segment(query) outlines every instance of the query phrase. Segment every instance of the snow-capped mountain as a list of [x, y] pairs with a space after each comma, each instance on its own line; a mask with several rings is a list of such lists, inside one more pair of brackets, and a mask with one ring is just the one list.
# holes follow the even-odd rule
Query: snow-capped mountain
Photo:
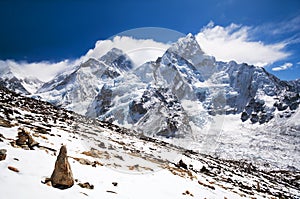
[[98, 60], [99, 59], [91, 58], [89, 59], [73, 69], [59, 75], [51, 81], [46, 83], [37, 91], [37, 95], [42, 98], [52, 103], [57, 106], [60, 106], [84, 115], [97, 94], [101, 90], [102, 86], [108, 83], [112, 83], [114, 79], [124, 73], [128, 70], [132, 68], [133, 64], [128, 56], [122, 53], [122, 51], [114, 48]]
[[[96, 118], [141, 132], [148, 136], [157, 137], [173, 142], [178, 142], [179, 145], [205, 153], [219, 156], [225, 158], [243, 158], [264, 164], [267, 158], [271, 168], [292, 168], [299, 169], [299, 161], [296, 157], [299, 153], [297, 147], [291, 147], [298, 143], [299, 138], [294, 135], [298, 128], [295, 122], [298, 117], [300, 99], [299, 90], [299, 80], [293, 81], [282, 81], [262, 68], [244, 63], [239, 64], [233, 61], [229, 62], [216, 61], [214, 57], [205, 54], [195, 39], [193, 35], [189, 34], [185, 37], [180, 39], [175, 43], [160, 57], [155, 61], [150, 61], [136, 67], [125, 53], [115, 48], [100, 58], [92, 58], [56, 77], [42, 86], [34, 96], [50, 102], [55, 105], [74, 111], [92, 118]], [[271, 143], [276, 143], [279, 136], [282, 142], [276, 146], [282, 156], [269, 158], [269, 149], [273, 147]], [[259, 142], [267, 138], [271, 140], [264, 145]], [[293, 143], [288, 142], [290, 136], [294, 136]], [[284, 161], [279, 160], [288, 155], [291, 157]], [[257, 143], [258, 149], [253, 145], [249, 146], [250, 142]], [[267, 134], [272, 130], [275, 134]], [[222, 135], [226, 135], [229, 139]]]
[[[201, 130], [207, 125], [214, 115], [239, 114], [242, 121], [250, 120], [253, 124], [257, 122], [262, 124], [271, 120], [277, 113], [281, 115], [290, 114], [299, 106], [300, 99], [298, 94], [290, 83], [280, 80], [262, 68], [245, 64], [238, 64], [233, 61], [227, 63], [215, 61], [214, 57], [205, 55], [193, 36], [190, 34], [180, 40], [167, 50], [165, 54], [154, 62], [148, 62], [127, 73], [116, 78], [113, 84], [106, 84], [97, 95], [88, 110], [87, 115], [137, 129], [151, 135], [161, 135], [179, 137], [190, 134], [192, 124], [194, 133]], [[193, 111], [189, 111], [190, 107], [195, 107], [199, 109], [196, 115]]]
[[15, 91], [15, 92], [20, 93], [27, 95], [35, 93], [38, 89], [42, 86], [43, 82], [35, 78], [29, 76], [27, 77], [20, 77], [19, 72], [14, 68], [10, 66], [1, 66], [0, 69], [0, 85]]

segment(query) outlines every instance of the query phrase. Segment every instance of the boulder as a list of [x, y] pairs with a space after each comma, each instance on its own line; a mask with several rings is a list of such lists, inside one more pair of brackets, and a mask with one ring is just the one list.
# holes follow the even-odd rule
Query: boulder
[[27, 146], [31, 149], [33, 149], [33, 147], [38, 145], [39, 143], [34, 140], [30, 134], [31, 133], [23, 128], [19, 128], [18, 130], [18, 134], [16, 142], [17, 145], [23, 147], [27, 147]]
[[55, 167], [53, 172], [51, 176], [51, 182], [53, 187], [61, 189], [64, 189], [72, 187], [74, 184], [74, 180], [70, 165], [67, 158], [67, 149], [65, 145], [63, 145], [60, 149], [60, 150], [59, 154], [55, 163]]

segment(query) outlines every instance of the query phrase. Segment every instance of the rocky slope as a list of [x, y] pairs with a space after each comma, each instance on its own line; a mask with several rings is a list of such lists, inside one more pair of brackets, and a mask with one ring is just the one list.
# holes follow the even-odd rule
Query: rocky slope
[[[176, 146], [117, 126], [109, 123], [93, 120], [69, 111], [55, 107], [49, 103], [22, 96], [1, 87], [0, 92], [0, 150], [7, 155], [0, 161], [1, 195], [7, 198], [32, 197], [79, 198], [87, 197], [116, 198], [151, 198], [155, 197], [166, 198], [184, 198], [188, 197], [203, 198], [238, 198], [242, 197], [253, 198], [295, 198], [300, 197], [299, 182], [299, 172], [279, 170], [273, 171], [264, 171], [244, 161], [234, 161], [218, 159]], [[66, 145], [68, 152], [68, 160], [74, 176], [74, 185], [63, 191], [52, 187], [47, 180], [53, 171], [57, 153], [62, 144]]]

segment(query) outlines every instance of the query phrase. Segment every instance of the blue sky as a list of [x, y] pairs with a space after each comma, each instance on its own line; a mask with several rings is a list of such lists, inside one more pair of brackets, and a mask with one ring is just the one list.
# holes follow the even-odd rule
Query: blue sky
[[[91, 0], [67, 0], [63, 1], [53, 0], [34, 0], [30, 1], [2, 0], [0, 4], [0, 60], [11, 60], [27, 62], [39, 62], [43, 61], [56, 62], [75, 59], [87, 53], [87, 51], [95, 46], [96, 41], [106, 39], [125, 30], [142, 27], [160, 27], [175, 30], [186, 34], [190, 32], [198, 36], [199, 40], [204, 42], [204, 46], [212, 52], [219, 53], [213, 50], [214, 45], [220, 46], [217, 38], [213, 42], [207, 41], [209, 34], [218, 37], [223, 37], [223, 48], [230, 46], [231, 50], [241, 49], [246, 46], [252, 46], [249, 50], [244, 52], [247, 59], [251, 61], [258, 51], [264, 53], [267, 48], [272, 49], [265, 54], [275, 59], [267, 59], [266, 69], [280, 78], [290, 80], [300, 78], [300, 0], [226, 0], [222, 1], [212, 0], [203, 1], [199, 0], [187, 0], [183, 1], [175, 0], [170, 1], [156, 0], [149, 1], [131, 0], [124, 1], [120, 0], [101, 1]], [[257, 51], [256, 47], [266, 47], [261, 49]], [[234, 49], [230, 43], [235, 43]], [[261, 54], [256, 56], [266, 56]]]

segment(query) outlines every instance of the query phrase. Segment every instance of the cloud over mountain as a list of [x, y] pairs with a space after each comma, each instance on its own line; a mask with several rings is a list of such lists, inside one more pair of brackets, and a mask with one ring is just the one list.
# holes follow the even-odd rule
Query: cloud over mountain
[[266, 66], [271, 64], [277, 61], [287, 58], [291, 53], [285, 51], [285, 47], [289, 44], [285, 42], [279, 42], [271, 44], [266, 44], [261, 41], [252, 41], [249, 35], [250, 35], [251, 27], [238, 25], [233, 23], [226, 27], [215, 25], [212, 21], [208, 25], [203, 28], [196, 36], [198, 42], [205, 52], [216, 57], [217, 60], [226, 61], [234, 60], [238, 62], [244, 62], [255, 65], [260, 66]]
[[277, 67], [272, 68], [272, 71], [279, 71], [286, 70], [292, 67], [294, 65], [291, 63], [286, 63], [282, 65]]

